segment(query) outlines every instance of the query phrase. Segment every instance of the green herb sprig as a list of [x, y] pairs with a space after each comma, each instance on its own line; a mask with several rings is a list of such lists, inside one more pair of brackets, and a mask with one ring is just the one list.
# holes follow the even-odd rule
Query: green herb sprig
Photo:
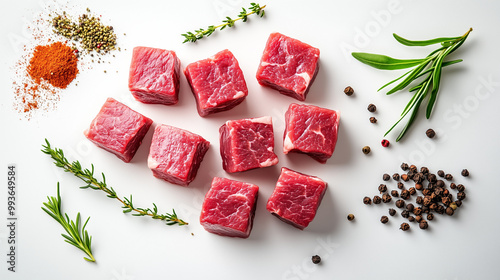
[[218, 29], [222, 30], [228, 27], [233, 27], [236, 21], [241, 20], [246, 23], [249, 15], [255, 14], [261, 17], [265, 15], [264, 9], [267, 5], [261, 6], [255, 3], [250, 3], [251, 7], [247, 8], [251, 11], [247, 11], [244, 7], [238, 16], [238, 18], [232, 19], [231, 17], [227, 16], [225, 20], [222, 21], [223, 23], [217, 26], [211, 25], [206, 29], [201, 28], [192, 32], [186, 32], [185, 34], [181, 34], [185, 39], [182, 43], [191, 42], [195, 42], [200, 39], [207, 37], [214, 33]]
[[66, 242], [76, 247], [84, 252], [89, 257], [84, 257], [85, 260], [91, 262], [95, 262], [95, 259], [92, 253], [91, 247], [92, 239], [85, 228], [90, 218], [89, 216], [81, 228], [80, 219], [80, 213], [77, 214], [75, 221], [70, 220], [69, 216], [65, 213], [63, 214], [61, 210], [61, 200], [59, 188], [59, 182], [57, 185], [57, 197], [48, 197], [48, 202], [42, 204], [47, 208], [42, 207], [43, 212], [44, 211], [58, 222], [65, 230], [68, 234], [61, 234], [65, 239]]
[[73, 174], [78, 178], [84, 181], [86, 185], [79, 188], [85, 189], [90, 188], [94, 190], [100, 190], [105, 192], [109, 198], [116, 199], [122, 203], [123, 213], [128, 213], [133, 212], [132, 216], [149, 216], [154, 219], [165, 221], [167, 225], [187, 225], [189, 224], [178, 217], [174, 209], [172, 209], [172, 214], [168, 213], [164, 214], [158, 214], [157, 204], [153, 203], [153, 209], [145, 208], [135, 207], [132, 201], [132, 196], [120, 198], [112, 187], [108, 187], [104, 173], [102, 173], [102, 182], [94, 177], [94, 165], [92, 164], [90, 169], [83, 169], [78, 160], [71, 163], [68, 160], [64, 155], [63, 150], [56, 148], [52, 149], [49, 141], [45, 138], [46, 145], [42, 145], [43, 149], [42, 152], [51, 156], [56, 166], [61, 168], [65, 171]]
[[402, 81], [386, 93], [388, 95], [406, 88], [413, 82], [424, 76], [426, 77], [408, 90], [415, 93], [402, 112], [399, 120], [386, 132], [384, 136], [391, 132], [407, 115], [411, 111], [410, 117], [406, 125], [401, 131], [396, 141], [401, 140], [414, 121], [418, 113], [421, 104], [428, 96], [428, 101], [426, 111], [426, 118], [429, 119], [436, 101], [440, 86], [442, 68], [463, 61], [460, 59], [448, 61], [444, 61], [446, 57], [457, 49], [464, 43], [472, 29], [471, 27], [464, 35], [457, 37], [444, 37], [421, 41], [415, 41], [406, 39], [393, 33], [394, 38], [400, 43], [407, 46], [426, 46], [440, 43], [441, 47], [431, 52], [427, 57], [420, 59], [396, 59], [384, 55], [356, 52], [352, 53], [353, 57], [361, 62], [378, 69], [387, 70], [394, 70], [415, 67], [398, 78], [382, 86], [378, 91], [402, 79]]

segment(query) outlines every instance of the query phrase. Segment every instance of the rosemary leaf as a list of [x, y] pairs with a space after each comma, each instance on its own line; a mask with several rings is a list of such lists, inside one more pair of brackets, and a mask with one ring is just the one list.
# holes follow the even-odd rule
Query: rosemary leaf
[[91, 242], [92, 238], [85, 229], [90, 217], [88, 217], [86, 221], [82, 227], [80, 225], [80, 213], [78, 213], [75, 221], [71, 220], [66, 213], [63, 214], [61, 210], [61, 200], [59, 186], [59, 182], [57, 185], [57, 197], [47, 197], [48, 202], [42, 204], [46, 207], [40, 208], [44, 211], [59, 223], [63, 227], [67, 234], [61, 234], [65, 239], [66, 242], [76, 247], [84, 252], [88, 257], [84, 257], [85, 260], [91, 262], [95, 262], [95, 259], [92, 254], [91, 246]]

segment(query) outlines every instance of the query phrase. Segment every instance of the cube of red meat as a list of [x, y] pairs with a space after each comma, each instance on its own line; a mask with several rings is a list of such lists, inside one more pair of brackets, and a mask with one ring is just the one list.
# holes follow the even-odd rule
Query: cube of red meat
[[290, 96], [299, 100], [304, 101], [311, 85], [315, 78], [319, 68], [319, 58], [320, 50], [298, 40], [291, 38], [279, 33], [272, 33], [269, 37], [263, 53], [256, 77], [260, 84], [266, 86], [276, 89], [281, 93]]
[[85, 136], [99, 147], [104, 149], [112, 153], [125, 162], [130, 162], [140, 145], [144, 137], [153, 121], [112, 98], [108, 98], [97, 115], [91, 123], [89, 128], [84, 131]]
[[230, 173], [244, 171], [251, 169], [271, 166], [278, 163], [278, 159], [274, 151], [274, 135], [271, 117], [267, 116], [266, 117], [228, 121], [219, 128], [220, 136], [220, 151], [223, 163], [224, 170]]
[[335, 149], [338, 135], [338, 130], [340, 114], [336, 111], [311, 105], [301, 105], [293, 103], [289, 107], [285, 115], [286, 129], [285, 127], [283, 150], [285, 154], [292, 152], [299, 152], [307, 154], [321, 163], [325, 163], [332, 155]]
[[317, 177], [304, 174], [283, 167], [274, 191], [268, 201], [266, 206], [267, 210], [285, 222], [290, 224], [302, 230], [314, 219], [315, 215], [327, 188], [327, 183]]
[[206, 152], [209, 148], [210, 143], [202, 137], [198, 135], [185, 130], [167, 125], [159, 125], [155, 128], [148, 158], [148, 166], [152, 171], [154, 176], [162, 179], [177, 185], [186, 186], [193, 181]]
[[177, 57], [175, 52], [167, 50], [147, 47], [134, 47], [129, 74], [129, 89], [135, 98], [139, 101], [144, 103], [172, 105], [178, 102], [180, 72], [180, 61]]
[[242, 71], [239, 66], [238, 62], [232, 53], [226, 49], [207, 59], [201, 60], [190, 64], [185, 68], [184, 73], [189, 83], [197, 103], [198, 114], [203, 117], [213, 113], [229, 110], [242, 102], [248, 94], [247, 86]]
[[215, 177], [212, 182], [211, 187], [205, 197], [202, 207], [200, 222], [203, 227], [209, 232], [224, 236], [246, 238], [250, 235], [258, 196], [258, 186], [251, 184], [223, 178]]

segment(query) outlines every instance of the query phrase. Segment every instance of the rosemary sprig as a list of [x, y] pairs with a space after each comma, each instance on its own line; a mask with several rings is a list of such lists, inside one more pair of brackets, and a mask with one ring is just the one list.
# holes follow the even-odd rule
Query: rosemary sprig
[[92, 254], [91, 246], [92, 238], [85, 229], [90, 217], [86, 220], [82, 227], [80, 229], [80, 213], [77, 214], [75, 221], [70, 220], [69, 216], [65, 212], [64, 215], [61, 211], [61, 200], [59, 188], [59, 182], [57, 185], [57, 197], [48, 197], [48, 202], [42, 204], [47, 208], [42, 207], [41, 209], [45, 211], [49, 215], [57, 221], [65, 230], [68, 234], [61, 234], [65, 239], [66, 242], [76, 247], [84, 252], [88, 257], [84, 257], [85, 260], [91, 262], [95, 262], [95, 258]]
[[375, 68], [385, 70], [394, 70], [415, 67], [398, 78], [382, 86], [378, 91], [402, 79], [402, 81], [386, 93], [388, 95], [406, 88], [413, 82], [423, 76], [427, 75], [424, 79], [414, 86], [409, 89], [410, 92], [415, 92], [413, 96], [402, 112], [398, 121], [386, 132], [384, 136], [391, 132], [407, 115], [411, 111], [410, 117], [406, 125], [401, 131], [396, 141], [401, 140], [417, 116], [421, 103], [427, 98], [426, 118], [429, 119], [436, 101], [440, 86], [442, 68], [463, 61], [460, 59], [449, 61], [444, 61], [447, 55], [459, 48], [465, 41], [472, 29], [471, 27], [464, 35], [457, 37], [438, 38], [422, 41], [415, 41], [406, 39], [393, 33], [394, 38], [400, 43], [407, 46], [426, 46], [434, 44], [441, 44], [441, 47], [433, 51], [426, 57], [422, 59], [395, 59], [384, 55], [355, 52], [352, 53], [353, 57], [362, 62]]
[[249, 15], [255, 14], [261, 17], [265, 15], [264, 9], [267, 5], [261, 6], [255, 3], [250, 3], [251, 7], [247, 8], [251, 11], [247, 12], [246, 8], [242, 8], [242, 11], [239, 13], [238, 18], [232, 19], [231, 17], [227, 16], [225, 20], [222, 21], [223, 23], [217, 26], [211, 25], [206, 29], [201, 28], [192, 32], [186, 32], [185, 34], [181, 34], [185, 39], [182, 43], [191, 42], [195, 42], [200, 39], [207, 37], [214, 33], [218, 29], [222, 30], [228, 27], [233, 27], [236, 21], [242, 20], [242, 22], [246, 22]]
[[85, 189], [90, 188], [94, 190], [100, 190], [106, 193], [108, 197], [120, 201], [123, 205], [123, 213], [128, 213], [133, 212], [132, 216], [149, 216], [154, 219], [165, 221], [167, 225], [187, 225], [189, 224], [178, 217], [174, 209], [172, 209], [172, 213], [158, 214], [157, 204], [153, 203], [153, 209], [136, 207], [133, 204], [131, 194], [129, 198], [126, 197], [120, 198], [112, 187], [108, 187], [104, 173], [101, 173], [102, 177], [102, 181], [101, 181], [94, 177], [94, 165], [92, 164], [90, 169], [83, 169], [79, 161], [69, 162], [65, 156], [63, 150], [56, 148], [52, 149], [49, 141], [45, 138], [46, 145], [42, 145], [43, 149], [42, 152], [51, 156], [56, 166], [61, 168], [65, 171], [73, 174], [78, 178], [84, 181], [86, 185], [79, 188]]

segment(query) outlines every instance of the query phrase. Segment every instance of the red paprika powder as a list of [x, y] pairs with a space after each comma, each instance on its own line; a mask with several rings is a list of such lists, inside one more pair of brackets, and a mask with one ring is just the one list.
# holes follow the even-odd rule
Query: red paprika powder
[[66, 88], [76, 76], [78, 73], [77, 63], [78, 59], [76, 54], [72, 48], [60, 42], [56, 42], [46, 46], [36, 46], [27, 69], [29, 74], [36, 84], [40, 84], [42, 78], [55, 87], [62, 88]]

